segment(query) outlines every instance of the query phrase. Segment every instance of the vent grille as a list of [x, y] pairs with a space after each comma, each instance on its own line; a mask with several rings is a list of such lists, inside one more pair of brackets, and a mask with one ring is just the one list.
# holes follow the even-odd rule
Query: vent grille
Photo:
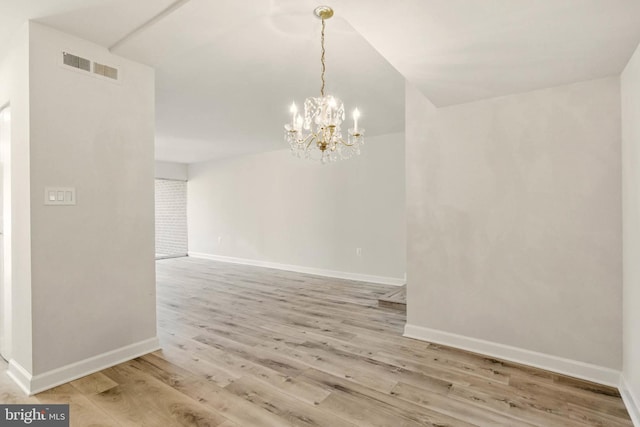
[[85, 58], [80, 57], [63, 51], [63, 63], [66, 65], [82, 70], [86, 71], [90, 71], [91, 61]]
[[[92, 69], [92, 61], [88, 59], [66, 52], [62, 52], [63, 64], [73, 68], [91, 73]], [[93, 62], [93, 76], [100, 76], [111, 80], [118, 81], [119, 79], [119, 69], [114, 67], [103, 64], [97, 62]]]
[[113, 67], [95, 62], [94, 63], [94, 73], [102, 76], [116, 80], [118, 79], [118, 69], [117, 69]]

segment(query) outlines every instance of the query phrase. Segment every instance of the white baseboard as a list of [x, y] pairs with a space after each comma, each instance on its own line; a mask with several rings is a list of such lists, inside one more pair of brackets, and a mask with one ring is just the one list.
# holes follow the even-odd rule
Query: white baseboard
[[635, 427], [640, 427], [640, 395], [639, 390], [635, 390], [636, 393], [631, 389], [625, 379], [624, 375], [621, 375], [620, 383], [619, 388], [621, 395], [626, 407], [629, 414]]
[[398, 286], [406, 284], [406, 278], [399, 278], [344, 272], [308, 267], [257, 260], [216, 255], [196, 252], [189, 252], [188, 256], [192, 257], [212, 260], [230, 263], [255, 266], [302, 273], [335, 278], [379, 284]]
[[31, 374], [13, 359], [12, 358], [9, 362], [7, 373], [8, 375], [27, 395], [31, 394], [29, 390], [30, 385], [32, 377]]
[[13, 359], [9, 363], [8, 374], [26, 394], [32, 395], [116, 365], [157, 350], [160, 349], [159, 340], [155, 337], [123, 347], [77, 362], [40, 374], [33, 376]]
[[474, 338], [408, 324], [405, 327], [404, 336], [430, 342], [449, 346], [521, 364], [539, 368], [617, 388], [620, 382], [620, 372], [613, 369], [555, 356]]

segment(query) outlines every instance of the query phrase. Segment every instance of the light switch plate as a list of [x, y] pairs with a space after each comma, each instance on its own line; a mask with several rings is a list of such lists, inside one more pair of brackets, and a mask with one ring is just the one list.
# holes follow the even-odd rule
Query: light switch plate
[[44, 204], [54, 206], [72, 205], [76, 205], [76, 189], [73, 187], [45, 187], [44, 196]]

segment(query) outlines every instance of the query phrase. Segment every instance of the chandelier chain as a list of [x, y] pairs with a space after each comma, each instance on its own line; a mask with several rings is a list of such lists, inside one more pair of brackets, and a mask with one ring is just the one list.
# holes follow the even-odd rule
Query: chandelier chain
[[324, 97], [325, 81], [325, 73], [326, 69], [325, 60], [325, 19], [322, 19], [321, 42], [321, 64], [322, 68], [321, 73], [321, 97]]

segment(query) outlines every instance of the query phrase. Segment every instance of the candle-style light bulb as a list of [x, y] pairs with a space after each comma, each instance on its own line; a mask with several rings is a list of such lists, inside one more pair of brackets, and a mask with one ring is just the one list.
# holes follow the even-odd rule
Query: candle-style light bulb
[[358, 118], [360, 117], [360, 113], [358, 109], [357, 108], [353, 111], [354, 129], [354, 133], [357, 133], [358, 129]]
[[291, 126], [294, 127], [295, 127], [296, 121], [297, 110], [297, 106], [296, 106], [294, 101], [291, 105], [290, 110], [292, 117]]
[[327, 118], [329, 123], [334, 124], [334, 117], [336, 106], [337, 106], [335, 98], [331, 97], [330, 96], [328, 103], [329, 108], [327, 114]]

